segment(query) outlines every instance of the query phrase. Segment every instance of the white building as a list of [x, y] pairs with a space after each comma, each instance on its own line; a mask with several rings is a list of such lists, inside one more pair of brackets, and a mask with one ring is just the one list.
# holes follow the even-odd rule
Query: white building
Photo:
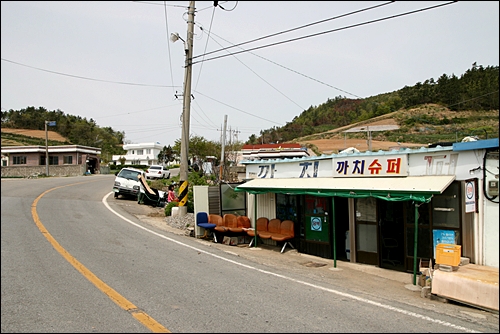
[[127, 144], [123, 146], [123, 149], [127, 151], [125, 155], [112, 155], [112, 161], [117, 165], [121, 165], [121, 159], [125, 157], [125, 165], [153, 165], [158, 164], [158, 155], [164, 147], [158, 142], [151, 142], [147, 143]]

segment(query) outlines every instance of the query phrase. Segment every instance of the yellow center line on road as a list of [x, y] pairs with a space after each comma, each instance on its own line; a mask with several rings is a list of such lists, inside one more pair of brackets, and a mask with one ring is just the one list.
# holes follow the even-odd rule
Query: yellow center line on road
[[50, 234], [40, 220], [36, 209], [38, 202], [43, 196], [52, 191], [60, 188], [77, 185], [90, 182], [81, 182], [57, 187], [45, 191], [35, 199], [31, 207], [31, 211], [35, 224], [53, 247], [57, 251], [77, 270], [86, 278], [120, 307], [130, 313], [133, 317], [150, 330], [155, 333], [169, 333], [171, 332], [132, 303], [101, 280], [63, 248]]

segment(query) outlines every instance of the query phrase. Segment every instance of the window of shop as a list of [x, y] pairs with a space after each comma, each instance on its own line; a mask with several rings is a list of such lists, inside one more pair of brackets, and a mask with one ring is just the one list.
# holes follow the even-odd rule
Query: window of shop
[[73, 158], [73, 156], [64, 156], [64, 164], [72, 164]]
[[225, 214], [229, 213], [237, 215], [246, 215], [246, 197], [244, 192], [235, 192], [234, 188], [236, 184], [231, 185], [229, 184], [221, 184], [220, 187], [221, 217]]
[[276, 194], [276, 217], [282, 221], [287, 220], [291, 220], [297, 223], [298, 206], [297, 203], [297, 196], [294, 195]]
[[[435, 259], [435, 246], [439, 243], [444, 243], [461, 244], [461, 225], [460, 182], [455, 181], [442, 194], [434, 195], [430, 203], [423, 204], [418, 207], [417, 254], [417, 258], [426, 260]], [[415, 208], [413, 204], [409, 202], [405, 204], [406, 214], [406, 241], [407, 269], [411, 269], [409, 265], [413, 264], [415, 232], [414, 226], [415, 216]]]

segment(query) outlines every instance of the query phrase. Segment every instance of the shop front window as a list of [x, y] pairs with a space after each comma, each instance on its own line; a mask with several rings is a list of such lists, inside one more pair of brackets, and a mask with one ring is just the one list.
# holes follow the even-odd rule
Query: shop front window
[[460, 207], [459, 184], [458, 182], [454, 182], [441, 194], [434, 196], [432, 200], [432, 205], [433, 227], [435, 228], [439, 227], [458, 228], [460, 227]]

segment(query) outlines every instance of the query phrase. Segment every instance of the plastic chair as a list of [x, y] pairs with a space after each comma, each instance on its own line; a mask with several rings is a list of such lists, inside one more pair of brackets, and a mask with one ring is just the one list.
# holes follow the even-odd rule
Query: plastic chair
[[283, 246], [281, 250], [281, 254], [284, 251], [287, 244], [292, 248], [294, 248], [292, 244], [291, 245], [290, 240], [294, 238], [294, 222], [290, 220], [285, 220], [281, 222], [280, 229], [280, 233], [278, 234], [272, 234], [271, 239], [277, 242], [284, 242]]
[[209, 220], [209, 215], [205, 212], [198, 212], [196, 215], [196, 225], [200, 227], [204, 228], [205, 232], [203, 236], [200, 238], [207, 238], [208, 236], [208, 232], [213, 230], [216, 226], [216, 224], [210, 223]]
[[254, 229], [249, 229], [246, 231], [248, 236], [252, 238], [250, 244], [249, 242], [249, 247], [251, 247], [255, 239], [256, 233], [256, 231], [258, 236], [262, 231], [267, 231], [269, 220], [267, 217], [261, 217], [257, 219], [256, 224], [256, 228]]
[[208, 219], [209, 223], [214, 224], [215, 224], [214, 230], [213, 232], [214, 240], [217, 244], [217, 236], [216, 231], [223, 232], [225, 232], [224, 220], [223, 220], [222, 216], [221, 216], [217, 214], [209, 214], [209, 218]]
[[274, 218], [269, 221], [267, 228], [267, 231], [263, 231], [258, 233], [259, 237], [263, 239], [271, 239], [272, 235], [275, 234], [279, 234], [280, 232], [281, 224], [281, 220], [277, 218]]
[[226, 232], [231, 232], [232, 229], [236, 229], [238, 225], [237, 220], [237, 216], [233, 214], [224, 214], [223, 218], [225, 227], [226, 227]]
[[251, 224], [250, 219], [246, 216], [238, 216], [237, 219], [237, 226], [235, 227], [228, 227], [230, 232], [237, 233], [241, 233], [246, 231], [246, 229], [251, 228]]

